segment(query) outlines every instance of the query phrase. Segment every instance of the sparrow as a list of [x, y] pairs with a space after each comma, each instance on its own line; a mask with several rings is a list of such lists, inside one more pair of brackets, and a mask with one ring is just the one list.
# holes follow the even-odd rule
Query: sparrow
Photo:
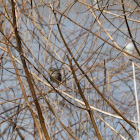
[[62, 77], [60, 71], [61, 70], [53, 67], [50, 67], [48, 71], [48, 72], [50, 76], [50, 80], [54, 83], [60, 84], [58, 83], [61, 82], [62, 78], [61, 80]]

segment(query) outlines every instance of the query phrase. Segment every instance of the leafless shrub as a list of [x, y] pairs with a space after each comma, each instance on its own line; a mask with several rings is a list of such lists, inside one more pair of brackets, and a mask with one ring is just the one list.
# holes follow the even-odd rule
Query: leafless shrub
[[[1, 126], [0, 137], [3, 139], [45, 139], [57, 140], [62, 139], [82, 139], [86, 140], [93, 139], [133, 139], [140, 138], [139, 98], [140, 44], [140, 1], [138, 0], [103, 0], [50, 0], [35, 0], [27, 1], [1, 0], [0, 13], [0, 76], [0, 99], [1, 103], [0, 122]], [[54, 83], [50, 79], [51, 76], [48, 70], [52, 66], [61, 73], [62, 79]], [[130, 51], [125, 48], [130, 43], [134, 46]]]

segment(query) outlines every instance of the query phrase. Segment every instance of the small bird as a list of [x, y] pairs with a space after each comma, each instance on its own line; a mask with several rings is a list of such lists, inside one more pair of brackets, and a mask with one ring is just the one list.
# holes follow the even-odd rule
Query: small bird
[[61, 76], [60, 69], [54, 68], [55, 67], [50, 67], [48, 71], [48, 72], [50, 76], [50, 80], [54, 83], [60, 84], [58, 83], [61, 82], [62, 78], [61, 80]]

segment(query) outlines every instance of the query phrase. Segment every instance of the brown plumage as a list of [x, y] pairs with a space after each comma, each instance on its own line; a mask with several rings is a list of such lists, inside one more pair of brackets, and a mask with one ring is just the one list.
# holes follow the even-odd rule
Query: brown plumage
[[55, 67], [50, 67], [48, 71], [48, 72], [50, 76], [50, 80], [53, 82], [59, 84], [57, 83], [61, 82], [62, 78], [61, 80], [61, 76], [60, 69], [54, 68]]

